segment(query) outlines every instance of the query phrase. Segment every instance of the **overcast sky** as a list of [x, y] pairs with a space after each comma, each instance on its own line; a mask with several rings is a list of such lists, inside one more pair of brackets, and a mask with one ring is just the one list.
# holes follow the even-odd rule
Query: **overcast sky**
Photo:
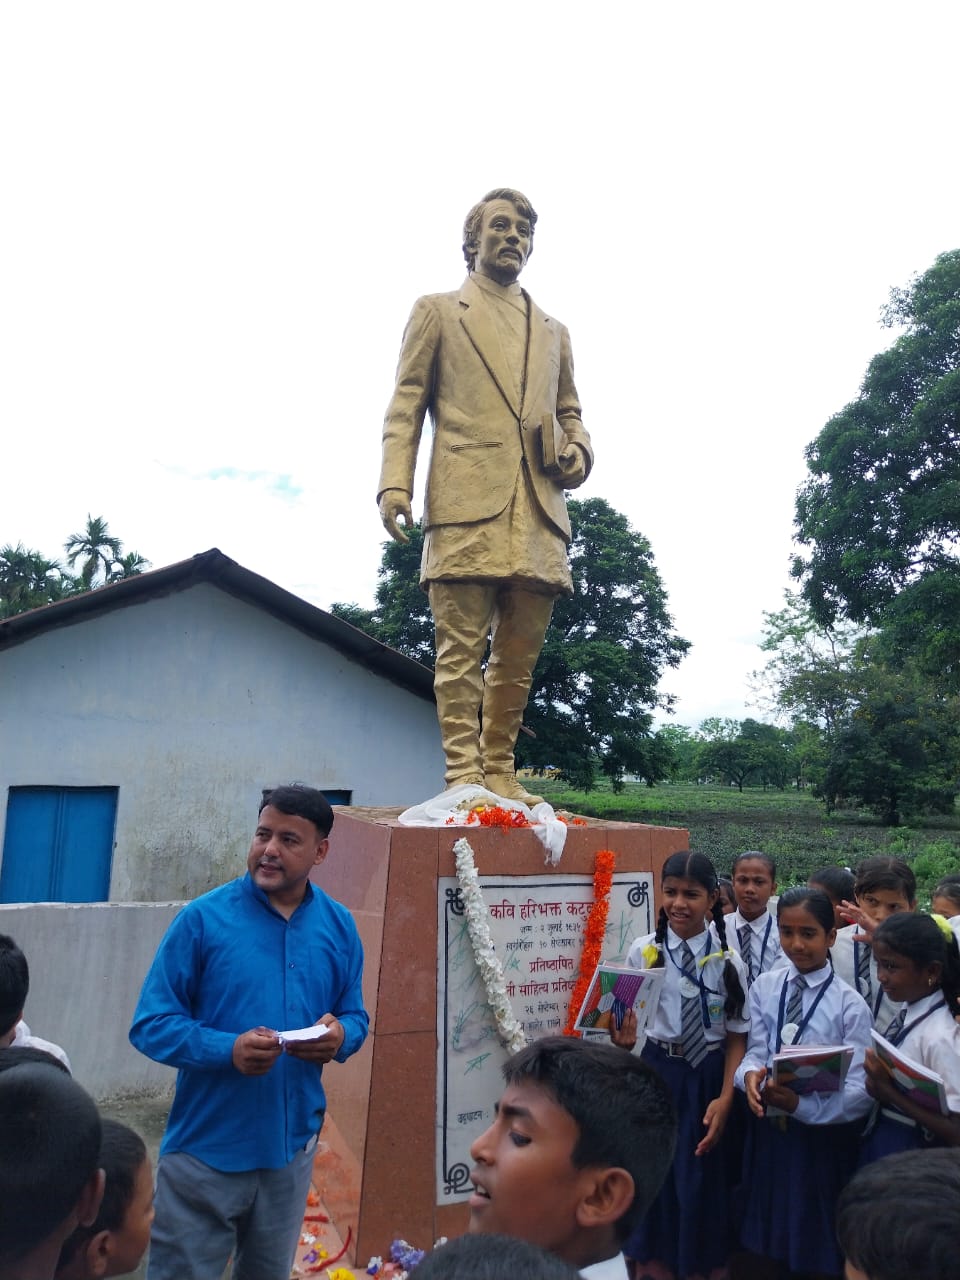
[[457, 288], [463, 276], [460, 229], [468, 207], [493, 185], [524, 189], [541, 215], [523, 283], [544, 309], [568, 324], [596, 467], [578, 497], [603, 496], [650, 539], [679, 630], [695, 647], [663, 687], [679, 696], [677, 722], [750, 714], [747, 674], [761, 664], [762, 611], [778, 608], [788, 579], [794, 492], [804, 477], [803, 448], [857, 391], [869, 358], [892, 338], [877, 322], [889, 292], [960, 243], [958, 66], [960, 7], [955, 3], [530, 3], [516, 8], [455, 3], [368, 4], [39, 1], [0, 7], [0, 422], [3, 465], [0, 543], [21, 541], [53, 557], [91, 512], [157, 567], [213, 547], [322, 607], [340, 599], [371, 604], [383, 536], [375, 504], [380, 432], [406, 316], [418, 294]]

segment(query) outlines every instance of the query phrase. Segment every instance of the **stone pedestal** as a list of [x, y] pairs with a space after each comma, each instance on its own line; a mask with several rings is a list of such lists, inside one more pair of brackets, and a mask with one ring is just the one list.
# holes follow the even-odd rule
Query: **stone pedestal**
[[[671, 853], [689, 846], [685, 830], [592, 820], [570, 829], [559, 866], [545, 866], [543, 847], [532, 830], [402, 827], [395, 821], [400, 810], [337, 808], [329, 855], [314, 875], [318, 883], [353, 912], [365, 950], [364, 995], [371, 1022], [370, 1034], [362, 1050], [345, 1064], [332, 1063], [323, 1072], [329, 1107], [317, 1169], [320, 1194], [341, 1237], [351, 1233], [350, 1260], [362, 1266], [372, 1254], [384, 1254], [398, 1235], [425, 1249], [440, 1235], [453, 1236], [465, 1230], [468, 1214], [465, 1202], [453, 1203], [438, 1193], [437, 1156], [438, 1128], [438, 930], [441, 877], [455, 877], [453, 845], [464, 834], [470, 842], [480, 877], [534, 877], [541, 888], [548, 877], [584, 877], [591, 898], [595, 853], [606, 848], [616, 852], [616, 872], [647, 873], [658, 887], [661, 865]], [[504, 1056], [499, 1043], [489, 1042], [493, 1068]]]

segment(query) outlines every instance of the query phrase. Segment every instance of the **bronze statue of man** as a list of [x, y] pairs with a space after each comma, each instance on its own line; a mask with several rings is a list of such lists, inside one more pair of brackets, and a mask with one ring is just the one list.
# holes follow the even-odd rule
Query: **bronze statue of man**
[[[583, 484], [594, 461], [589, 437], [582, 424], [568, 331], [541, 311], [516, 281], [532, 250], [537, 215], [528, 199], [517, 190], [495, 189], [469, 211], [462, 234], [468, 275], [459, 291], [422, 297], [415, 303], [403, 337], [394, 393], [385, 416], [378, 500], [383, 524], [395, 540], [407, 540], [399, 521], [410, 527], [414, 471], [425, 413], [430, 412], [434, 429], [424, 510], [425, 538], [420, 580], [429, 597], [436, 630], [435, 690], [446, 764], [446, 786], [478, 782], [502, 797], [536, 803], [516, 779], [513, 752], [555, 596], [573, 593], [567, 551], [571, 533], [564, 492]], [[490, 652], [484, 673], [483, 660], [489, 636]]]

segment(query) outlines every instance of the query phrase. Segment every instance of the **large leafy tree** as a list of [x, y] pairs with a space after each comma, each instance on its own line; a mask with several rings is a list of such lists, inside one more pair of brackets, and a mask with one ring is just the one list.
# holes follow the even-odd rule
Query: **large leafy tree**
[[838, 618], [883, 627], [899, 648], [913, 650], [926, 668], [960, 688], [960, 312], [960, 249], [939, 256], [930, 269], [904, 289], [894, 289], [883, 317], [885, 325], [905, 328], [894, 344], [871, 360], [858, 398], [830, 420], [806, 451], [810, 477], [797, 494], [796, 521], [799, 542], [810, 549], [795, 560], [794, 573], [803, 580], [803, 593], [820, 623], [830, 624]]
[[852, 626], [822, 627], [803, 600], [788, 594], [785, 610], [767, 614], [763, 648], [772, 655], [760, 677], [778, 709], [792, 721], [797, 765], [830, 809], [844, 803], [872, 808], [886, 824], [896, 825], [902, 817], [951, 809], [960, 775], [960, 700], [886, 631], [870, 631]]
[[[575, 785], [590, 788], [601, 774], [619, 788], [628, 772], [652, 782], [667, 776], [674, 756], [669, 743], [652, 730], [653, 710], [670, 708], [674, 699], [657, 691], [664, 669], [678, 665], [690, 644], [674, 633], [665, 588], [657, 571], [649, 542], [603, 499], [592, 499], [568, 503], [573, 535], [570, 550], [574, 595], [558, 600], [535, 673], [523, 732], [517, 746], [518, 762], [534, 768], [554, 768]], [[425, 595], [416, 587], [422, 541], [416, 530], [407, 545], [386, 542], [374, 610], [366, 611], [355, 605], [334, 604], [331, 611], [386, 643], [431, 665], [434, 659], [432, 621]]]

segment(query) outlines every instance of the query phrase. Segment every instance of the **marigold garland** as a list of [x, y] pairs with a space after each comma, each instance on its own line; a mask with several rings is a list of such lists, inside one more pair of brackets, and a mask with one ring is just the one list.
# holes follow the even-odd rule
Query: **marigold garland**
[[580, 1038], [581, 1034], [574, 1026], [591, 980], [601, 959], [609, 907], [609, 896], [612, 885], [616, 854], [609, 850], [601, 850], [596, 853], [593, 881], [594, 897], [584, 932], [578, 979], [571, 994], [564, 1035]]
[[487, 805], [483, 807], [475, 807], [466, 812], [462, 818], [450, 817], [446, 819], [445, 825], [460, 825], [488, 827], [499, 827], [505, 829], [520, 829], [529, 828], [533, 825], [519, 809], [506, 809], [501, 806]]

